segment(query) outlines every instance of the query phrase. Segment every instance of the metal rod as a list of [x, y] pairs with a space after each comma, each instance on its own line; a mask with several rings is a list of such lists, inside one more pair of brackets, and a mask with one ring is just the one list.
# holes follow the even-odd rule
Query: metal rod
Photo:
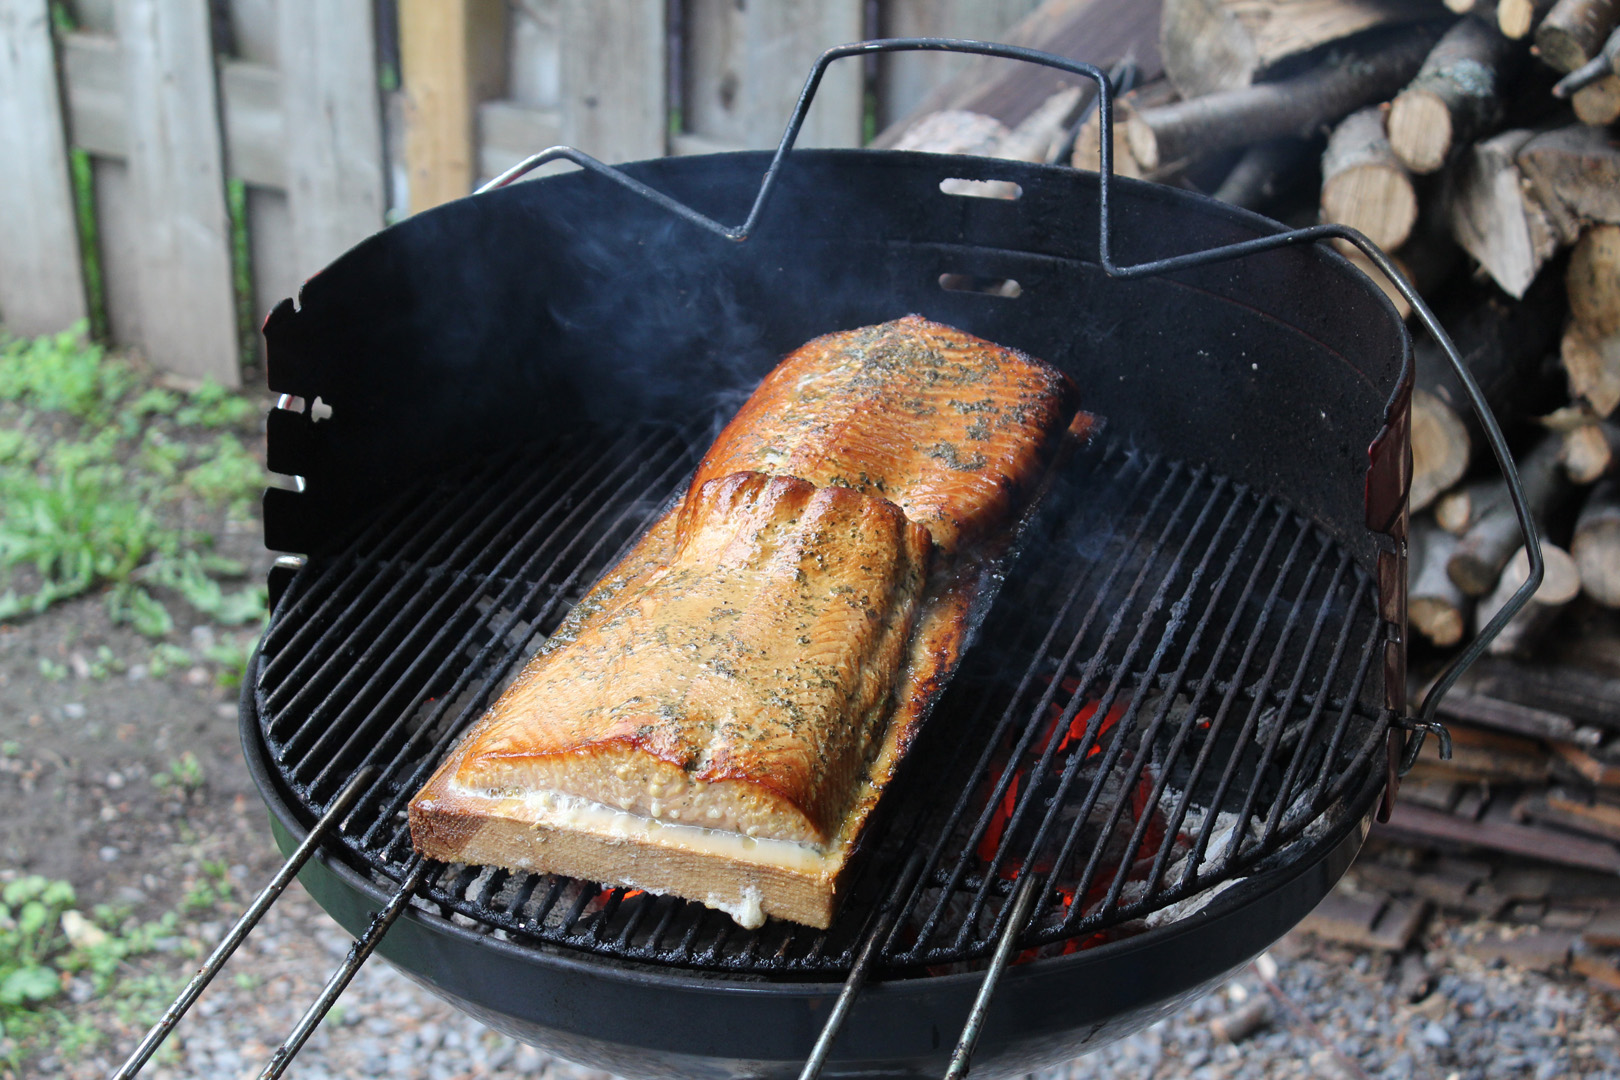
[[279, 898], [325, 837], [346, 813], [375, 770], [362, 768], [343, 787], [300, 844], [232, 927], [156, 1024], [150, 1030], [118, 1071], [112, 1074], [112, 1080], [128, 1080], [138, 1074], [274, 902]]
[[962, 1080], [968, 1073], [973, 1052], [980, 1035], [992, 997], [1001, 977], [1011, 960], [1017, 939], [1025, 928], [1037, 892], [1038, 876], [1032, 873], [1025, 880], [1014, 898], [1012, 913], [1005, 926], [950, 1061], [944, 1080]]
[[[1426, 724], [1413, 731], [1418, 749], [1442, 697], [1538, 589], [1545, 571], [1539, 539], [1515, 468], [1500, 429], [1477, 384], [1448, 335], [1422, 298], [1379, 248], [1357, 230], [1333, 223], [1301, 228], [1185, 254], [1129, 265], [1117, 264], [1113, 257], [1110, 198], [1113, 177], [1112, 100], [1115, 92], [1108, 76], [1094, 65], [1024, 47], [969, 40], [937, 38], [898, 38], [859, 42], [827, 49], [815, 62], [743, 224], [726, 226], [570, 146], [555, 146], [524, 160], [477, 190], [481, 193], [503, 187], [550, 160], [568, 159], [631, 190], [688, 221], [726, 239], [741, 242], [752, 233], [774, 189], [776, 178], [802, 127], [806, 113], [827, 67], [836, 59], [898, 51], [935, 51], [975, 54], [1023, 61], [1075, 74], [1096, 83], [1099, 127], [1098, 213], [1098, 261], [1106, 276], [1123, 279], [1145, 278], [1283, 248], [1332, 239], [1348, 242], [1363, 252], [1411, 306], [1419, 321], [1442, 349], [1482, 425], [1489, 446], [1501, 467], [1524, 538], [1530, 565], [1527, 579], [1463, 652], [1453, 659], [1428, 690], [1417, 715]], [[1411, 379], [1413, 359], [1407, 352], [1394, 394], [1386, 405], [1386, 418], [1393, 420], [1403, 389]]]
[[410, 899], [427, 874], [430, 864], [417, 855], [409, 865], [408, 873], [388, 903], [372, 920], [366, 931], [351, 947], [343, 963], [332, 975], [321, 992], [274, 1054], [259, 1076], [259, 1080], [275, 1080], [284, 1074], [289, 1065], [388, 930], [407, 907]]
[[896, 916], [902, 906], [901, 901], [922, 864], [924, 851], [915, 847], [902, 870], [898, 886], [890, 890], [888, 899], [876, 912], [840, 994], [800, 1074], [799, 1080], [817, 1080], [832, 1045], [867, 978], [868, 974]]

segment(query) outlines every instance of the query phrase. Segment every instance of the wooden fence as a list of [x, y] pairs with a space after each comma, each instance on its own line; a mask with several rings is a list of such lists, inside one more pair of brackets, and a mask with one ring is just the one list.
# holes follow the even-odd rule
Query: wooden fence
[[[569, 142], [607, 161], [774, 145], [815, 55], [831, 45], [878, 34], [995, 37], [1035, 7], [1037, 0], [72, 0], [0, 0], [0, 319], [13, 334], [42, 334], [93, 316], [112, 342], [133, 347], [176, 374], [237, 385], [242, 355], [258, 338], [241, 330], [348, 246], [398, 217], [457, 197], [539, 148]], [[850, 59], [828, 71], [800, 144], [851, 147], [908, 111], [961, 64], [960, 58], [907, 53], [866, 65]]]

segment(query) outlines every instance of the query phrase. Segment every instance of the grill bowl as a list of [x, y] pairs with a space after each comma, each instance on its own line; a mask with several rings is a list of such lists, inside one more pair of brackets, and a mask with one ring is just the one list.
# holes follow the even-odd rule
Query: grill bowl
[[[436, 505], [430, 478], [493, 461], [541, 438], [577, 442], [661, 422], [701, 450], [706, 417], [720, 419], [782, 354], [817, 334], [917, 312], [1044, 358], [1072, 373], [1115, 441], [1108, 454], [1225, 482], [1257, 506], [1274, 506], [1325, 569], [1320, 581], [1290, 562], [1274, 572], [1281, 592], [1323, 592], [1316, 610], [1339, 613], [1320, 653], [1343, 641], [1317, 689], [1260, 686], [1243, 729], [1258, 748], [1269, 702], [1308, 755], [1339, 669], [1358, 671], [1342, 712], [1359, 714], [1353, 740], [1324, 754], [1335, 783], [1308, 820], [1258, 836], [1245, 861], [1199, 885], [1226, 891], [1133, 937], [1016, 967], [1002, 984], [975, 1062], [989, 1076], [1049, 1065], [1151, 1021], [1256, 954], [1311, 909], [1348, 865], [1378, 789], [1385, 692], [1380, 661], [1399, 656], [1378, 621], [1402, 612], [1386, 582], [1392, 544], [1368, 527], [1368, 503], [1402, 502], [1385, 474], [1369, 475], [1369, 449], [1400, 416], [1410, 343], [1382, 293], [1330, 251], [1296, 248], [1136, 283], [1106, 278], [1094, 262], [1096, 178], [1055, 167], [875, 151], [795, 153], [759, 230], [743, 245], [713, 238], [590, 175], [553, 177], [439, 208], [366, 241], [321, 274], [266, 322], [272, 389], [332, 406], [331, 418], [280, 408], [270, 415], [270, 468], [303, 478], [303, 491], [268, 493], [265, 530], [271, 547], [312, 557], [280, 601], [244, 698], [244, 743], [283, 844], [298, 834], [377, 743], [364, 721], [376, 701], [320, 671], [367, 665], [365, 640], [346, 629], [344, 609], [311, 602], [318, 578], [399, 573], [399, 556], [353, 562], [387, 514]], [[486, 901], [512, 885], [452, 868], [382, 944], [385, 956], [499, 1028], [625, 1075], [792, 1074], [809, 1051], [865, 916], [898, 864], [877, 845], [864, 880], [821, 949], [765, 965], [730, 947], [672, 955], [605, 948], [589, 928], [504, 925]], [[894, 944], [828, 1062], [831, 1073], [940, 1071], [978, 982], [969, 965], [988, 950], [1010, 886], [991, 868], [976, 879], [984, 910], [950, 953]], [[341, 847], [304, 872], [318, 900], [352, 930], [381, 902], [404, 854], [388, 824], [423, 763], [394, 752], [395, 767]], [[1121, 182], [1114, 187], [1116, 256], [1127, 263], [1268, 234], [1274, 223], [1163, 188]], [[740, 220], [766, 163], [761, 154], [640, 163], [637, 177], [723, 220]], [[1142, 703], [1158, 674], [1128, 626], [1076, 660], [1109, 706], [1134, 679]], [[625, 487], [624, 538], [579, 519], [552, 529], [608, 556], [680, 477], [678, 454], [644, 485]], [[1262, 769], [1210, 739], [1225, 798], [1258, 824]], [[577, 559], [537, 610], [519, 613], [531, 636], [590, 578], [590, 559]], [[363, 719], [335, 737], [296, 735], [309, 717], [285, 721], [289, 700]], [[447, 743], [479, 710], [461, 699], [422, 723], [421, 750]], [[1208, 606], [1264, 638], [1261, 602], [1245, 593]], [[957, 178], [1017, 184], [1017, 200], [956, 196]], [[446, 687], [387, 678], [417, 700], [445, 700]], [[1146, 597], [1176, 598], [1150, 586], [1138, 601], [1143, 626], [1169, 618]], [[942, 289], [1013, 280], [1019, 296]], [[301, 738], [329, 754], [312, 768], [287, 746]], [[454, 559], [422, 573], [424, 582], [467, 575]], [[1110, 581], [1101, 575], [1087, 598], [1113, 610]], [[971, 799], [956, 847], [974, 849]], [[595, 917], [607, 927], [625, 898], [609, 896]], [[469, 666], [483, 673], [498, 627]], [[912, 826], [901, 819], [886, 834], [899, 844]], [[1301, 648], [1266, 640], [1278, 658]], [[1239, 546], [1234, 562], [1267, 560]], [[1023, 710], [1039, 724], [1047, 703]], [[1241, 699], [1246, 667], [1228, 694]]]

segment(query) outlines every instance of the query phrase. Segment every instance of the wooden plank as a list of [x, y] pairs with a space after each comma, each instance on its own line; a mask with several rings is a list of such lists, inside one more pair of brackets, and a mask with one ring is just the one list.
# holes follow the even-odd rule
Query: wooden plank
[[[937, 36], [1000, 41], [1011, 26], [1033, 12], [1040, 0], [888, 0], [880, 10], [880, 27], [883, 37]], [[878, 59], [877, 122], [879, 129], [911, 113], [932, 90], [958, 75], [974, 61], [971, 56], [915, 52], [887, 54]]]
[[[1135, 59], [1143, 83], [1158, 77], [1163, 71], [1158, 49], [1160, 0], [1048, 0], [1004, 34], [1004, 41], [1096, 64], [1106, 71], [1125, 56]], [[914, 120], [934, 111], [959, 110], [987, 115], [1014, 129], [1066, 86], [1081, 85], [1089, 96], [1093, 83], [1049, 69], [994, 58], [977, 58], [956, 77], [932, 91], [909, 116], [887, 126], [872, 145], [891, 148]]]
[[225, 143], [225, 169], [229, 177], [265, 187], [285, 188], [289, 181], [287, 141], [283, 96], [286, 81], [281, 71], [260, 63], [221, 58], [220, 63], [220, 85]]
[[[263, 186], [285, 187], [286, 178], [280, 72], [266, 64], [222, 58], [219, 73], [225, 143], [225, 167], [227, 176]], [[123, 158], [128, 154], [125, 60], [117, 39], [107, 35], [76, 32], [65, 36], [62, 48], [63, 79], [65, 84], [71, 144], [98, 156]]]
[[99, 258], [102, 272], [109, 337], [120, 345], [134, 345], [142, 342], [142, 212], [135, 194], [129, 168], [125, 161], [106, 158], [92, 158], [92, 169]]
[[[282, 105], [285, 117], [285, 153], [294, 263], [299, 276], [306, 279], [354, 244], [383, 226], [385, 176], [371, 0], [279, 0]], [[310, 34], [310, 27], [319, 25], [320, 33]]]
[[[479, 182], [489, 179], [536, 152], [564, 141], [562, 117], [558, 109], [529, 107], [509, 100], [485, 102], [478, 108], [479, 152]], [[548, 165], [530, 176], [552, 171], [562, 171], [573, 167], [560, 163], [554, 167]]]
[[561, 38], [567, 44], [561, 55], [561, 106], [565, 141], [610, 164], [664, 155], [667, 128], [667, 43], [665, 37], [665, 0], [559, 0]]
[[11, 332], [30, 335], [59, 331], [88, 314], [48, 6], [45, 0], [0, 0], [0, 238], [0, 315]]
[[239, 382], [238, 345], [224, 181], [224, 159], [210, 28], [207, 7], [150, 0], [126, 0], [115, 11], [123, 55], [129, 160], [134, 193], [141, 212], [141, 343], [152, 362], [189, 378], [209, 377], [234, 388]]
[[1542, 828], [1535, 828], [1497, 821], [1469, 821], [1441, 812], [1397, 802], [1389, 821], [1375, 830], [1390, 836], [1436, 840], [1489, 848], [1538, 859], [1620, 874], [1620, 848], [1598, 841], [1584, 839]]
[[[777, 145], [815, 58], [827, 48], [861, 38], [862, 0], [826, 0], [822, 3], [759, 2], [743, 5], [731, 0], [687, 0], [685, 21], [682, 105], [684, 131], [720, 143], [759, 149]], [[863, 101], [861, 61], [848, 57], [828, 68], [796, 145], [805, 146], [856, 146], [861, 142]]]
[[412, 213], [471, 193], [476, 172], [475, 108], [480, 101], [497, 96], [504, 83], [504, 7], [500, 0], [400, 0], [399, 9], [402, 88], [405, 96], [405, 152], [410, 190], [409, 207]]
[[546, 2], [514, 4], [510, 10], [507, 38], [507, 96], [513, 103], [528, 107], [556, 109], [562, 100], [561, 79], [563, 44], [560, 34], [561, 15], [555, 0]]
[[230, 33], [233, 55], [237, 58], [274, 67], [278, 65], [282, 56], [278, 12], [281, 0], [228, 0], [226, 18]]
[[[256, 329], [272, 308], [282, 300], [295, 295], [307, 274], [300, 274], [294, 256], [292, 223], [288, 197], [285, 192], [250, 186], [246, 190], [246, 211], [249, 241], [250, 269], [253, 287], [253, 307]], [[255, 334], [257, 350], [262, 360], [264, 343], [262, 334]]]
[[107, 34], [75, 32], [64, 35], [61, 52], [62, 72], [68, 109], [68, 127], [72, 144], [93, 154], [110, 157], [125, 157], [127, 152], [123, 57], [116, 38]]

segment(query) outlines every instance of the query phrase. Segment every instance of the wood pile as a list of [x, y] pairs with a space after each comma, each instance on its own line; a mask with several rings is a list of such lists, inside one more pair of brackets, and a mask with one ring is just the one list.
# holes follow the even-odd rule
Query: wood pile
[[[1500, 848], [1620, 872], [1620, 143], [1620, 0], [1163, 0], [1157, 43], [1115, 69], [1134, 86], [1115, 98], [1115, 172], [1192, 189], [1297, 226], [1324, 221], [1352, 225], [1389, 252], [1447, 328], [1507, 435], [1544, 547], [1547, 577], [1532, 601], [1495, 641], [1485, 673], [1454, 696], [1447, 718], [1458, 730], [1458, 760], [1422, 764], [1405, 823], [1457, 843]], [[1506, 489], [1458, 381], [1438, 347], [1416, 326], [1410, 562], [1410, 650], [1413, 670], [1435, 670], [1497, 612], [1526, 578], [1528, 561]], [[884, 134], [884, 144], [1098, 167], [1099, 122], [1087, 88], [1064, 87], [1011, 111], [985, 102], [1012, 100], [1004, 81], [994, 97], [973, 92], [970, 75], [939, 98], [932, 113]], [[1019, 43], [1060, 50], [1091, 18], [1127, 18], [1115, 4], [1051, 0], [1027, 20]], [[1609, 654], [1557, 659], [1582, 632], [1611, 645]]]

